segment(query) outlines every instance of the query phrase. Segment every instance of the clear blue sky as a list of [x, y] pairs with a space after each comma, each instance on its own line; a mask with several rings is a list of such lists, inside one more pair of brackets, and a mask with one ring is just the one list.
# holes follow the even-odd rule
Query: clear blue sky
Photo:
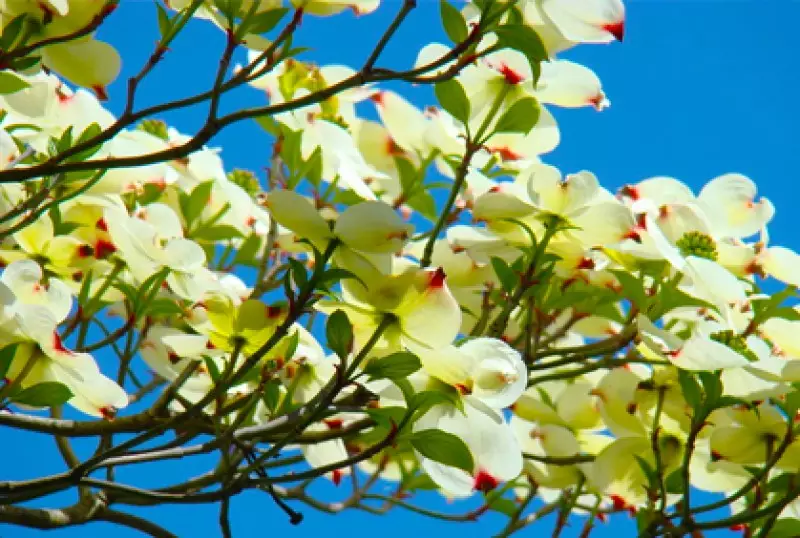
[[[608, 189], [656, 175], [673, 175], [698, 190], [708, 179], [727, 172], [741, 172], [753, 178], [779, 210], [771, 228], [772, 242], [800, 250], [794, 222], [800, 191], [800, 114], [798, 96], [800, 62], [795, 36], [800, 15], [800, 3], [787, 0], [629, 0], [626, 42], [607, 46], [583, 46], [565, 55], [594, 69], [602, 79], [613, 106], [601, 114], [590, 110], [554, 110], [562, 131], [562, 146], [544, 159], [568, 172], [592, 169]], [[307, 521], [293, 529], [266, 494], [248, 493], [233, 500], [232, 517], [235, 536], [344, 534], [387, 537], [456, 532], [461, 536], [487, 536], [502, 527], [502, 516], [491, 515], [474, 524], [442, 523], [397, 510], [382, 518], [353, 511], [331, 517], [300, 507]], [[222, 33], [198, 20], [142, 87], [140, 105], [186, 95], [207, 87], [225, 41]], [[333, 19], [305, 19], [296, 43], [316, 49], [309, 56], [319, 64], [340, 63], [357, 66], [400, 4], [390, 0], [374, 15], [358, 18], [347, 15]], [[120, 48], [124, 58], [123, 77], [110, 89], [112, 110], [120, 112], [125, 91], [124, 81], [145, 61], [157, 36], [153, 4], [144, 1], [125, 0], [100, 35]], [[4, 431], [0, 448], [0, 480], [27, 478], [63, 469], [50, 439]], [[421, 44], [442, 39], [437, 2], [422, 0], [384, 56], [384, 65], [409, 66]], [[263, 173], [269, 154], [268, 139], [252, 124], [229, 128], [210, 145], [225, 148], [222, 155], [228, 168], [242, 167]], [[168, 506], [142, 511], [180, 536], [217, 536], [217, 507], [184, 507]], [[201, 473], [209, 462], [186, 460], [119, 474], [155, 487], [174, 477]], [[635, 531], [630, 521], [624, 516], [596, 529], [592, 536], [631, 536]], [[165, 117], [171, 123], [186, 133], [197, 127], [204, 117], [197, 108]], [[113, 530], [108, 524], [94, 524], [54, 533], [66, 537], [100, 536]], [[419, 106], [434, 103], [429, 88], [413, 88], [410, 95]], [[261, 103], [261, 96], [256, 91], [238, 94], [236, 105]], [[0, 527], [2, 538], [31, 537], [40, 533]], [[453, 509], [433, 495], [418, 500], [432, 509]], [[320, 487], [323, 496], [348, 494], [326, 484]], [[73, 497], [61, 495], [45, 505], [67, 504]], [[113, 529], [115, 538], [137, 536], [130, 531]], [[564, 536], [577, 536], [579, 525]], [[550, 522], [542, 527], [549, 535]], [[723, 531], [713, 536], [733, 535]]]

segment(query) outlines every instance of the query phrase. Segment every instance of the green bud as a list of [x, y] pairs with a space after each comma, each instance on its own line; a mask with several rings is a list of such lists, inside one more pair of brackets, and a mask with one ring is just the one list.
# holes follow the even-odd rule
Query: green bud
[[166, 141], [168, 140], [168, 134], [167, 125], [164, 121], [155, 119], [145, 119], [138, 125], [138, 129]]

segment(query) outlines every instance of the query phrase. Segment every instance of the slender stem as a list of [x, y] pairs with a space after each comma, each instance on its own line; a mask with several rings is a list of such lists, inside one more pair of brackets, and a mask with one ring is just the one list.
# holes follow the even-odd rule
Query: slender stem
[[425, 245], [422, 258], [420, 260], [420, 266], [424, 268], [430, 265], [432, 256], [436, 241], [447, 223], [452, 209], [463, 186], [469, 171], [469, 167], [472, 159], [481, 147], [468, 141], [467, 144], [465, 154], [456, 173], [454, 181], [447, 200], [441, 211], [432, 231]]
[[404, 0], [401, 8], [393, 20], [387, 28], [381, 37], [363, 66], [362, 71], [366, 73], [370, 72], [389, 42], [408, 15], [417, 5], [417, 0]]

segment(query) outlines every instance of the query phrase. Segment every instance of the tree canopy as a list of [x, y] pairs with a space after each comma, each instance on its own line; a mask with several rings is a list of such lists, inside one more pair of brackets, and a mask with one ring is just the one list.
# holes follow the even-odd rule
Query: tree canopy
[[[609, 517], [635, 517], [640, 536], [701, 536], [704, 530], [735, 529], [747, 536], [800, 536], [800, 445], [797, 422], [800, 405], [800, 256], [788, 248], [770, 244], [767, 228], [776, 210], [749, 178], [732, 172], [712, 179], [697, 193], [674, 177], [652, 177], [611, 192], [588, 170], [561, 171], [545, 162], [562, 137], [550, 107], [606, 109], [610, 103], [592, 69], [560, 57], [568, 48], [624, 41], [625, 11], [621, 0], [441, 0], [440, 21], [449, 40], [408, 52], [405, 68], [385, 67], [381, 56], [417, 6], [415, 0], [397, 2], [395, 16], [357, 66], [319, 65], [296, 34], [304, 19], [323, 16], [332, 26], [344, 10], [354, 10], [367, 26], [380, 0], [164, 0], [153, 13], [160, 38], [128, 83], [126, 99], [115, 116], [106, 107], [108, 85], [120, 75], [122, 57], [94, 34], [114, 15], [120, 0], [0, 0], [0, 407], [1, 428], [23, 431], [30, 441], [56, 443], [64, 471], [0, 483], [0, 522], [46, 530], [104, 520], [158, 537], [176, 536], [140, 507], [176, 504], [210, 505], [218, 509], [221, 536], [233, 536], [229, 507], [244, 490], [259, 490], [300, 526], [305, 510], [386, 512], [403, 509], [452, 522], [473, 522], [489, 511], [505, 515], [498, 537], [530, 527], [560, 535], [569, 526], [584, 537]], [[223, 44], [209, 88], [192, 96], [175, 89], [156, 104], [140, 105], [139, 90], [192, 25], [215, 25]], [[228, 168], [210, 143], [228, 126], [252, 120], [271, 136], [266, 172]], [[119, 479], [117, 470], [166, 463], [179, 469], [190, 457], [212, 462], [202, 474], [152, 487]], [[419, 492], [434, 490], [449, 499], [480, 498], [479, 508], [441, 513], [417, 501]], [[162, 121], [171, 112], [202, 107], [201, 127], [185, 134]], [[433, 86], [436, 103], [421, 109], [401, 90], [415, 84]], [[336, 499], [320, 498], [308, 488], [325, 479], [340, 487]], [[74, 504], [41, 508], [47, 496], [73, 492]], [[236, 106], [241, 93], [261, 92], [262, 105]], [[90, 452], [74, 448], [77, 441], [94, 443]]]

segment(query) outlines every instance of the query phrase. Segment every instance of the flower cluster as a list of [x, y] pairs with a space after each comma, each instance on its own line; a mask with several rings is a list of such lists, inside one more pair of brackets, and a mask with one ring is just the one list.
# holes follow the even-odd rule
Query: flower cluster
[[[511, 489], [521, 498], [534, 492], [546, 501], [573, 490], [572, 509], [596, 516], [604, 510], [644, 511], [646, 527], [659, 498], [661, 515], [695, 488], [731, 496], [753, 480], [753, 467], [767, 466], [768, 479], [800, 472], [800, 447], [791, 424], [800, 405], [800, 310], [791, 302], [800, 283], [800, 256], [786, 247], [769, 245], [767, 228], [775, 209], [742, 174], [712, 178], [698, 194], [677, 179], [656, 176], [609, 192], [589, 170], [563, 173], [541, 159], [559, 144], [560, 131], [547, 107], [609, 107], [599, 79], [589, 68], [559, 57], [570, 46], [623, 40], [624, 10], [619, 0], [530, 0], [513, 5], [478, 2], [443, 13], [448, 34], [457, 45], [480, 34], [459, 56], [450, 45], [432, 44], [420, 51], [415, 64], [434, 77], [438, 105], [420, 110], [400, 95], [376, 85], [353, 85], [360, 71], [262, 54], [271, 44], [254, 25], [240, 36], [250, 49], [249, 64], [233, 69], [283, 111], [258, 120], [276, 140], [268, 183], [243, 170], [226, 173], [217, 150], [206, 147], [176, 158], [0, 185], [0, 338], [6, 382], [1, 397], [33, 409], [66, 403], [89, 415], [111, 419], [128, 404], [128, 366], [136, 355], [175, 389], [173, 414], [197, 406], [229, 425], [258, 429], [290, 415], [305, 417], [298, 431], [321, 435], [319, 443], [301, 445], [306, 461], [338, 483], [354, 463], [404, 487], [423, 472], [448, 498]], [[11, 90], [0, 88], [0, 172], [42, 165], [66, 151], [68, 160], [108, 161], [164, 154], [192, 139], [154, 119], [126, 129], [98, 100], [120, 66], [113, 48], [89, 37], [41, 48], [41, 72], [17, 70]], [[32, 3], [0, 1], [0, 27], [9, 28], [20, 15], [38, 40], [77, 30], [105, 13], [97, 3], [54, 1]], [[227, 29], [237, 17], [263, 17], [276, 7], [243, 1], [232, 17], [219, 2], [168, 2]], [[301, 6], [307, 13], [329, 15], [350, 7], [368, 13], [377, 3], [312, 0]], [[733, 507], [750, 512], [795, 486], [787, 481]], [[87, 150], [68, 152], [112, 128], [116, 132]], [[314, 319], [327, 318], [325, 345]], [[798, 503], [784, 505], [782, 517], [792, 517]], [[119, 374], [113, 364], [112, 348], [121, 356]], [[381, 121], [363, 119], [371, 107]]]

